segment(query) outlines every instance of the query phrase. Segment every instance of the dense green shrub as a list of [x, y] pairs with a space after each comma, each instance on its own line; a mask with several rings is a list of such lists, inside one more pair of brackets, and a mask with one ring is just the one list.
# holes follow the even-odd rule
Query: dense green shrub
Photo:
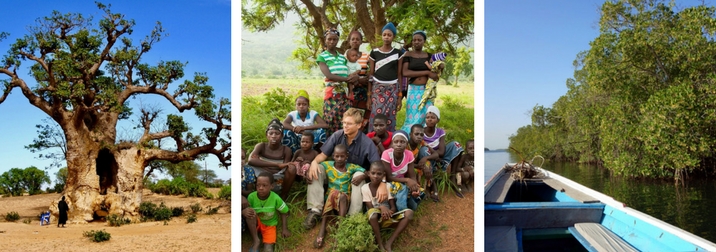
[[203, 209], [199, 203], [194, 203], [196, 204], [190, 205], [190, 210], [191, 208], [192, 213], [197, 213], [203, 210]]
[[200, 182], [187, 182], [183, 177], [177, 177], [171, 180], [166, 179], [162, 179], [158, 181], [154, 184], [149, 186], [150, 190], [155, 193], [169, 195], [184, 195], [190, 197], [213, 197], [208, 191], [204, 185]]
[[96, 230], [91, 230], [83, 233], [83, 236], [89, 238], [91, 241], [98, 242], [108, 241], [111, 237], [111, 235], [103, 230], [95, 231]]
[[361, 213], [345, 217], [340, 220], [338, 226], [335, 231], [330, 233], [330, 235], [334, 240], [333, 251], [378, 251], [378, 247], [375, 243], [375, 239], [373, 233], [372, 228], [367, 220], [367, 214]]
[[218, 198], [227, 200], [231, 200], [231, 186], [223, 186], [220, 191], [218, 195]]
[[140, 205], [139, 212], [143, 217], [149, 219], [153, 219], [153, 215], [154, 216], [156, 211], [157, 211], [157, 205], [151, 202], [142, 202]]
[[172, 210], [172, 217], [177, 217], [183, 215], [184, 211], [185, 211], [183, 207], [173, 207]]
[[120, 216], [116, 214], [112, 214], [107, 217], [107, 219], [108, 225], [112, 227], [119, 227], [122, 225], [130, 224], [131, 222], [132, 221], [128, 218], [123, 218]]
[[5, 217], [5, 220], [9, 222], [14, 222], [20, 219], [20, 217], [18, 213], [14, 211], [10, 212], [8, 212]]
[[166, 207], [161, 207], [157, 209], [157, 210], [154, 214], [153, 218], [157, 221], [170, 220], [172, 216], [172, 210]]

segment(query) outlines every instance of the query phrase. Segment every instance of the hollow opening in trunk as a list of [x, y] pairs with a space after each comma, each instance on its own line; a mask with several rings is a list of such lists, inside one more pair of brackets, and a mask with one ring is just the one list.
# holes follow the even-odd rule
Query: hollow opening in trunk
[[100, 189], [100, 195], [106, 195], [108, 191], [112, 192], [117, 193], [117, 179], [118, 165], [113, 154], [109, 150], [105, 148], [100, 151], [96, 160], [96, 172], [99, 177]]

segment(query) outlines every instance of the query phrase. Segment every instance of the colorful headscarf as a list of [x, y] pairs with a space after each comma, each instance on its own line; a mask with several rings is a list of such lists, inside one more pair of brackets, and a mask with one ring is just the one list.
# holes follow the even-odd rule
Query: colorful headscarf
[[405, 131], [401, 130], [396, 130], [398, 131], [393, 132], [392, 140], [394, 140], [397, 136], [401, 136], [405, 138], [405, 140], [409, 140], [408, 135]]
[[338, 36], [340, 39], [340, 33], [337, 29], [333, 28], [331, 28], [327, 29], [324, 33], [324, 37], [325, 37], [329, 34], [334, 34]]
[[422, 30], [418, 30], [414, 32], [413, 35], [419, 34], [423, 36], [424, 40], [427, 40], [427, 37], [426, 33]]
[[308, 91], [303, 90], [299, 90], [297, 95], [296, 100], [301, 97], [305, 98], [310, 104], [310, 102], [309, 96], [307, 92]]
[[269, 123], [266, 130], [266, 132], [267, 134], [269, 130], [277, 130], [283, 134], [283, 126], [281, 122], [277, 118], [273, 118]]
[[387, 29], [389, 30], [393, 33], [394, 37], [397, 33], [397, 31], [395, 25], [391, 22], [389, 22], [382, 28], [381, 32], [385, 31]]

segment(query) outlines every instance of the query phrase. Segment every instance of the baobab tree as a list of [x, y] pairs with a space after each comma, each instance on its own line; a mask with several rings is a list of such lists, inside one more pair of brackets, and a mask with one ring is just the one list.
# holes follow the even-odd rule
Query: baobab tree
[[[129, 37], [133, 31], [134, 21], [110, 10], [111, 6], [97, 3], [97, 7], [103, 12], [103, 17], [96, 26], [80, 14], [53, 12], [51, 16], [39, 19], [34, 26], [28, 29], [29, 33], [12, 44], [0, 63], [0, 76], [10, 77], [2, 80], [0, 104], [4, 102], [13, 90], [19, 90], [29, 103], [49, 116], [62, 130], [66, 146], [64, 151], [68, 172], [64, 192], [70, 207], [70, 221], [79, 222], [92, 220], [93, 213], [101, 209], [130, 218], [136, 218], [141, 201], [144, 170], [150, 162], [158, 160], [177, 162], [192, 160], [208, 155], [216, 156], [221, 164], [227, 168], [231, 165], [231, 124], [230, 101], [226, 98], [215, 99], [213, 86], [208, 85], [209, 77], [203, 73], [196, 73], [170, 92], [169, 87], [184, 77], [184, 63], [179, 61], [161, 61], [153, 65], [143, 62], [142, 57], [150, 51], [165, 34], [159, 21], [146, 38], [135, 44]], [[117, 136], [117, 121], [128, 118], [131, 112], [128, 99], [142, 95], [156, 95], [165, 100], [180, 113], [193, 111], [198, 118], [213, 126], [202, 129], [200, 134], [192, 134], [180, 114], [167, 114], [165, 130], [157, 131], [150, 126], [161, 115], [159, 110], [140, 109], [138, 126], [142, 131], [141, 137], [133, 141], [118, 141]], [[29, 63], [34, 88], [18, 74], [21, 63]], [[7, 34], [1, 33], [0, 39], [7, 38]], [[167, 142], [174, 143], [169, 148]]]

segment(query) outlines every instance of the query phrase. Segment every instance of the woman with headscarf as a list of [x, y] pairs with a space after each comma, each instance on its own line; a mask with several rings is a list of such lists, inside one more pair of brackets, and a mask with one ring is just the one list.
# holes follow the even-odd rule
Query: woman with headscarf
[[61, 224], [64, 229], [66, 223], [68, 219], [68, 212], [69, 208], [68, 205], [65, 200], [65, 196], [62, 196], [62, 197], [58, 204], [59, 216], [58, 222], [58, 226], [59, 228]]
[[341, 121], [343, 115], [347, 109], [351, 107], [351, 101], [347, 98], [348, 90], [347, 82], [357, 82], [358, 76], [348, 76], [347, 58], [336, 51], [340, 33], [336, 29], [330, 28], [324, 33], [325, 39], [325, 46], [326, 50], [319, 54], [316, 61], [325, 77], [324, 113], [323, 115], [325, 120], [329, 126], [327, 136], [342, 128]]
[[401, 71], [399, 67], [399, 59], [402, 55], [401, 51], [392, 47], [392, 43], [397, 31], [395, 26], [390, 22], [382, 28], [382, 36], [383, 44], [381, 47], [373, 49], [370, 54], [369, 60], [370, 70], [369, 75], [373, 82], [372, 86], [371, 107], [371, 115], [368, 131], [372, 133], [373, 129], [372, 125], [375, 114], [383, 114], [388, 117], [387, 130], [393, 132], [396, 126], [395, 118], [397, 113], [402, 105], [402, 95], [400, 85], [398, 81], [401, 76]]
[[308, 93], [304, 90], [300, 90], [298, 95], [295, 100], [295, 106], [296, 110], [290, 112], [283, 121], [284, 133], [282, 140], [282, 144], [291, 148], [292, 153], [294, 153], [301, 148], [300, 144], [302, 133], [307, 130], [311, 131], [313, 134], [313, 148], [318, 150], [326, 140], [326, 130], [329, 126], [316, 111], [310, 109], [310, 102]]
[[349, 42], [350, 48], [356, 50], [360, 56], [358, 63], [361, 67], [358, 80], [353, 85], [354, 100], [352, 106], [353, 107], [359, 109], [363, 112], [363, 118], [362, 130], [364, 133], [368, 133], [368, 123], [370, 119], [369, 96], [369, 89], [370, 91], [369, 80], [367, 75], [369, 68], [368, 62], [369, 60], [369, 54], [366, 52], [361, 52], [359, 47], [363, 44], [362, 35], [359, 31], [352, 31], [349, 35]]
[[273, 118], [268, 125], [266, 132], [268, 143], [258, 143], [253, 150], [249, 158], [248, 164], [254, 168], [256, 174], [260, 174], [265, 171], [274, 174], [274, 179], [277, 184], [281, 184], [281, 190], [280, 195], [282, 199], [286, 200], [290, 189], [295, 179], [296, 173], [296, 167], [290, 164], [292, 157], [291, 149], [281, 144], [283, 133], [283, 126], [277, 118]]
[[406, 100], [406, 118], [400, 130], [410, 132], [411, 127], [415, 124], [424, 125], [426, 112], [428, 107], [433, 105], [433, 101], [429, 101], [423, 107], [419, 106], [425, 92], [426, 84], [429, 78], [437, 81], [439, 77], [435, 72], [432, 72], [429, 66], [430, 62], [431, 54], [422, 50], [427, 37], [425, 31], [419, 30], [413, 33], [412, 42], [411, 42], [413, 50], [407, 52], [401, 57], [402, 61], [402, 76], [409, 77], [408, 84], [409, 82]]

